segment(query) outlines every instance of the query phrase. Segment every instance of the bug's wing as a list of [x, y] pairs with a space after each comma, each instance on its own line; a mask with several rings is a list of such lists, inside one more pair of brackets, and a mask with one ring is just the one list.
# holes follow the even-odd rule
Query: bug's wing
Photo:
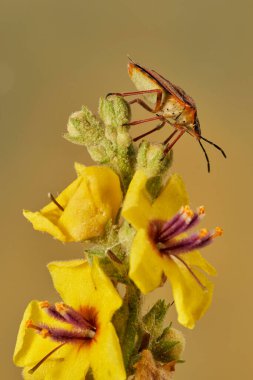
[[186, 93], [183, 89], [176, 85], [171, 83], [168, 79], [166, 79], [155, 71], [153, 70], [149, 70], [145, 69], [149, 74], [153, 76], [153, 78], [157, 80], [165, 89], [183, 103], [187, 103], [189, 105], [193, 108], [197, 108], [195, 102], [192, 97], [186, 94]]
[[[153, 70], [150, 70], [140, 65], [135, 63], [131, 58], [128, 67], [129, 75], [136, 87], [139, 91], [153, 89], [162, 89], [162, 104], [169, 94], [177, 98], [179, 102], [183, 104], [183, 105], [188, 104], [191, 108], [196, 109], [196, 105], [194, 100], [190, 96], [185, 93], [185, 91], [178, 86], [173, 84], [168, 80]], [[148, 102], [154, 105], [156, 104], [156, 94], [148, 94], [144, 96]]]
[[[140, 66], [132, 62], [131, 61], [128, 65], [128, 71], [130, 78], [138, 91], [143, 91], [147, 90], [160, 89], [162, 92], [162, 104], [168, 95], [168, 93], [164, 88], [153, 76]], [[147, 102], [154, 107], [156, 104], [157, 94], [155, 93], [148, 93], [144, 95], [143, 95]]]

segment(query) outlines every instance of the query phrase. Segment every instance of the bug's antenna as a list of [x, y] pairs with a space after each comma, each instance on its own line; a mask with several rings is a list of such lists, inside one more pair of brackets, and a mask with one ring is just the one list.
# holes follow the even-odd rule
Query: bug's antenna
[[[222, 154], [226, 159], [227, 157], [223, 149], [216, 144], [209, 140], [201, 136], [198, 137], [201, 139], [202, 139], [208, 143], [212, 145], [217, 149], [220, 151], [221, 151]], [[201, 145], [203, 150], [204, 150], [202, 144], [199, 145]]]
[[209, 158], [205, 149], [203, 145], [199, 139], [198, 141], [205, 155], [205, 156], [207, 163], [208, 171], [210, 174], [210, 163]]

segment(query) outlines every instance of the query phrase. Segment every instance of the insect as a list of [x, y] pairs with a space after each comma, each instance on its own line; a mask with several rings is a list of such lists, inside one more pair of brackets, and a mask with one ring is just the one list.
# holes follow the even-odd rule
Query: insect
[[202, 136], [197, 111], [196, 104], [192, 97], [186, 94], [184, 90], [178, 86], [173, 84], [155, 71], [141, 66], [130, 59], [128, 66], [128, 73], [138, 91], [133, 92], [117, 93], [111, 93], [107, 95], [117, 95], [125, 97], [136, 95], [143, 95], [145, 100], [138, 98], [133, 99], [129, 104], [137, 103], [157, 116], [154, 117], [130, 122], [129, 125], [135, 125], [156, 120], [160, 120], [160, 124], [154, 128], [134, 139], [136, 141], [143, 137], [160, 129], [167, 123], [174, 127], [174, 131], [164, 142], [165, 148], [163, 153], [167, 154], [178, 140], [182, 137], [185, 132], [196, 138], [200, 145], [204, 153], [207, 162], [208, 172], [210, 172], [210, 162], [206, 151], [201, 141], [201, 139], [212, 145], [221, 152], [226, 159], [226, 154], [220, 146]]

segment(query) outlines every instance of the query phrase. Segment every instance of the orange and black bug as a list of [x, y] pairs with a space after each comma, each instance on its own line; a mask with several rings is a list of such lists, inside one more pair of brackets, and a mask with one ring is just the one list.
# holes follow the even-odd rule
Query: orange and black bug
[[143, 67], [130, 59], [128, 66], [128, 72], [130, 77], [138, 91], [121, 93], [112, 93], [124, 97], [136, 95], [143, 95], [146, 102], [139, 98], [130, 101], [129, 104], [138, 103], [147, 110], [157, 115], [155, 117], [134, 121], [128, 125], [135, 125], [156, 120], [161, 120], [160, 124], [151, 130], [141, 135], [133, 140], [136, 141], [162, 128], [167, 123], [175, 128], [172, 134], [164, 141], [165, 147], [164, 153], [167, 154], [169, 151], [185, 132], [186, 132], [197, 139], [205, 155], [207, 161], [208, 171], [210, 173], [210, 164], [208, 156], [201, 140], [203, 140], [220, 150], [226, 159], [226, 155], [221, 147], [202, 136], [195, 101], [178, 86], [173, 84], [155, 71]]

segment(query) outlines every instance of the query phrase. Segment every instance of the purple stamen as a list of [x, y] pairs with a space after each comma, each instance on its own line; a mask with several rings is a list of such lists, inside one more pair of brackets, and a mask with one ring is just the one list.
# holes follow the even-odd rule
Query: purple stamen
[[199, 223], [203, 217], [202, 213], [201, 215], [200, 215], [196, 213], [194, 213], [194, 215], [192, 219], [188, 225], [188, 228], [186, 229], [189, 229], [193, 227]]
[[160, 248], [160, 251], [168, 252], [173, 251], [173, 254], [175, 250], [180, 249], [186, 248], [196, 243], [200, 238], [198, 233], [196, 233], [188, 237], [178, 240], [172, 239], [166, 242], [162, 248]]
[[69, 306], [64, 304], [49, 305], [49, 304], [41, 307], [47, 312], [48, 316], [49, 315], [55, 319], [56, 319], [62, 322], [68, 323], [75, 327], [82, 329], [90, 329], [95, 331], [96, 327], [94, 326], [79, 313]]
[[159, 235], [159, 242], [164, 242], [175, 237], [176, 236], [186, 231], [191, 228], [198, 223], [200, 219], [198, 214], [194, 213], [192, 217], [188, 217], [186, 218], [184, 214], [179, 215], [179, 217], [177, 221], [168, 229]]
[[53, 318], [63, 322], [66, 322], [65, 318], [57, 311], [54, 305], [51, 305], [48, 307], [43, 308], [47, 314]]
[[193, 250], [201, 248], [208, 245], [213, 241], [212, 237], [210, 233], [209, 232], [206, 236], [202, 236], [202, 237], [198, 234], [194, 234], [186, 238], [180, 240], [172, 241], [167, 242], [165, 246], [159, 249], [160, 252], [164, 254], [170, 255], [171, 254], [176, 255], [182, 253], [186, 253]]
[[66, 321], [74, 326], [79, 327], [77, 328], [96, 330], [96, 327], [94, 326], [88, 321], [79, 313], [69, 306], [65, 305], [64, 305], [62, 313]]
[[160, 234], [160, 236], [163, 240], [163, 234], [166, 234], [170, 229], [179, 219], [182, 214], [182, 211], [179, 211], [177, 214], [168, 221], [164, 223], [161, 229]]
[[48, 332], [48, 336], [53, 340], [58, 342], [67, 343], [72, 342], [76, 340], [81, 340], [86, 341], [92, 339], [95, 334], [95, 333], [89, 330], [73, 330], [69, 331], [64, 329], [51, 327], [41, 324], [38, 326], [43, 330], [49, 331]]

